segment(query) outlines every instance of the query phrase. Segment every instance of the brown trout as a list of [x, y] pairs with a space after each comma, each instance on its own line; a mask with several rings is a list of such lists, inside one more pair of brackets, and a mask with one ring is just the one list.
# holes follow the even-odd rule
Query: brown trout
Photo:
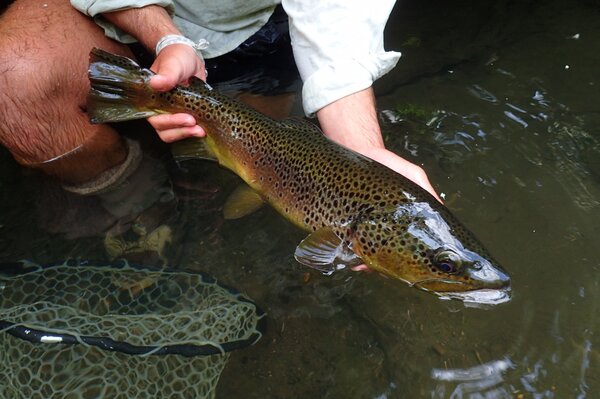
[[[316, 126], [307, 121], [292, 119], [276, 121], [214, 90], [200, 79], [193, 78], [187, 87], [179, 86], [168, 92], [154, 92], [147, 83], [154, 72], [140, 68], [133, 60], [92, 49], [89, 73], [91, 89], [88, 99], [88, 112], [93, 123], [121, 121], [143, 118], [162, 113], [186, 112], [192, 114], [208, 134], [203, 140], [206, 153], [201, 156], [212, 158], [241, 177], [251, 189], [237, 191], [225, 207], [226, 217], [233, 218], [250, 212], [265, 201], [295, 225], [310, 233], [296, 248], [295, 258], [301, 263], [327, 273], [344, 267], [363, 263], [382, 274], [405, 281], [410, 285], [445, 297], [477, 301], [476, 291], [487, 292], [481, 297], [484, 302], [490, 293], [509, 291], [510, 281], [508, 275], [493, 259], [478, 240], [442, 205], [430, 194], [407, 178], [376, 162], [329, 140]], [[505, 294], [496, 297], [509, 298]]]

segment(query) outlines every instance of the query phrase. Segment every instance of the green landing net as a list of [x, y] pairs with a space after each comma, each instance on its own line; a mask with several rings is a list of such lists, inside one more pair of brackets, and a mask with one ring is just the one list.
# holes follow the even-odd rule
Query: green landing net
[[265, 315], [256, 305], [239, 293], [202, 274], [177, 271], [160, 271], [134, 267], [127, 264], [95, 265], [79, 261], [69, 261], [59, 265], [41, 266], [24, 262], [0, 266], [0, 393], [0, 398], [55, 398], [213, 398], [217, 382], [228, 357], [228, 352], [254, 343], [261, 337]]

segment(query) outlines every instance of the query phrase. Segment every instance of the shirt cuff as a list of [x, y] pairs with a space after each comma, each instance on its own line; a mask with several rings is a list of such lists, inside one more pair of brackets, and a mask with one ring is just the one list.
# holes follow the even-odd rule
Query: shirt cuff
[[358, 58], [336, 59], [335, 63], [322, 67], [309, 76], [304, 83], [302, 91], [303, 106], [306, 115], [311, 117], [321, 108], [337, 100], [370, 87], [373, 82], [393, 69], [399, 60], [401, 53], [392, 51], [373, 54]]

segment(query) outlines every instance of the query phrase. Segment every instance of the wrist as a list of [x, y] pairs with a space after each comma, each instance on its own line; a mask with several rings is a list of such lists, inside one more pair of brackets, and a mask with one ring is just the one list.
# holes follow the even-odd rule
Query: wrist
[[38, 160], [30, 156], [26, 158], [15, 156], [16, 161], [24, 166], [39, 170], [48, 175], [55, 177], [65, 184], [80, 184], [95, 178], [103, 172], [121, 164], [127, 158], [128, 149], [122, 137], [110, 129], [101, 127], [89, 136], [83, 137], [70, 144], [67, 150], [46, 159]]
[[320, 109], [317, 114], [321, 127], [326, 136], [340, 144], [359, 152], [367, 148], [385, 148], [377, 115], [375, 105], [375, 101], [372, 90], [370, 88], [342, 98]]

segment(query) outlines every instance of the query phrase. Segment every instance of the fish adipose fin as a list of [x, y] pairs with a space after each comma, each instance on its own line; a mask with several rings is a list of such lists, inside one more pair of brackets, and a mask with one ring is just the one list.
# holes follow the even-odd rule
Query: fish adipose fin
[[345, 244], [342, 239], [329, 228], [325, 227], [312, 233], [301, 242], [296, 249], [294, 256], [298, 262], [327, 274], [330, 274], [337, 270], [358, 265], [364, 262], [354, 254]]
[[147, 82], [153, 74], [150, 70], [141, 68], [133, 61], [125, 57], [114, 55], [94, 47], [90, 54], [90, 66], [88, 71], [91, 87], [87, 100], [87, 112], [92, 123], [117, 122], [145, 118], [161, 113], [148, 107], [151, 102], [152, 91], [147, 87]]
[[192, 138], [183, 140], [173, 142], [170, 147], [172, 156], [175, 161], [182, 161], [192, 159], [198, 159], [214, 161], [219, 161], [215, 155], [205, 143], [204, 139]]
[[264, 201], [260, 195], [247, 185], [243, 184], [235, 189], [229, 197], [226, 202], [223, 210], [224, 218], [229, 220], [241, 218], [254, 212], [264, 205]]

